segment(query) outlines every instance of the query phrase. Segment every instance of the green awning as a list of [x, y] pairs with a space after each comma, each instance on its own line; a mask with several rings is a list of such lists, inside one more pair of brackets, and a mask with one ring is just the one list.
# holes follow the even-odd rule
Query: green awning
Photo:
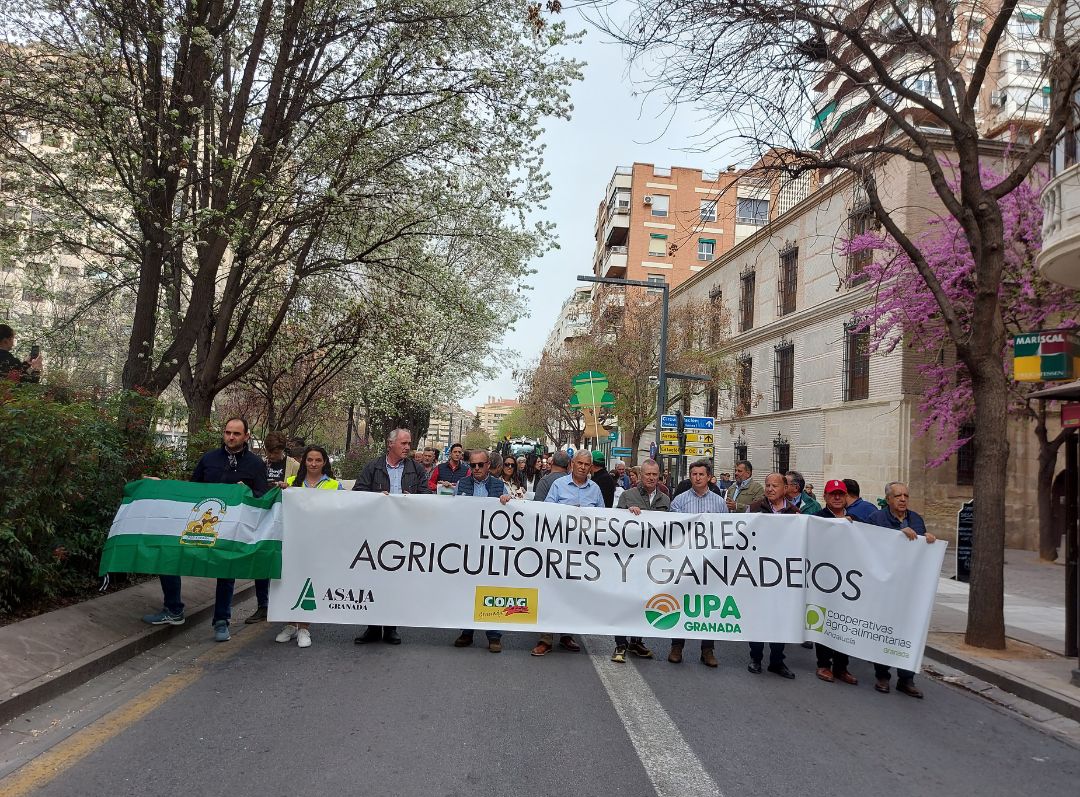
[[665, 239], [668, 237], [667, 234], [650, 233], [650, 237], [656, 239]]
[[840, 126], [847, 117], [862, 110], [867, 104], [867, 102], [863, 102], [839, 114], [829, 133], [836, 132]]
[[1032, 22], [1041, 22], [1043, 18], [1041, 14], [1031, 11], [1020, 10], [1019, 13], [1020, 20]]
[[714, 244], [716, 243], [715, 239], [709, 238], [699, 238], [699, 243], [707, 243]]
[[1043, 86], [1042, 91], [1043, 95], [1050, 95], [1051, 93], [1051, 87], [1049, 86]]
[[813, 132], [821, 129], [825, 121], [835, 110], [837, 106], [836, 100], [833, 100], [814, 116]]

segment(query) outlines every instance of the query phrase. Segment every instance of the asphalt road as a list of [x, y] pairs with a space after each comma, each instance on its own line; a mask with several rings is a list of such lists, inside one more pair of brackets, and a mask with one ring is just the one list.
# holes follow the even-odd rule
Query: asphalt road
[[1019, 718], [960, 689], [920, 677], [926, 700], [873, 691], [871, 665], [852, 663], [861, 685], [827, 684], [813, 677], [813, 652], [790, 646], [788, 664], [799, 674], [795, 682], [746, 672], [747, 654], [742, 645], [719, 645], [720, 669], [710, 670], [697, 661], [697, 643], [688, 643], [683, 665], [666, 663], [667, 641], [654, 641], [657, 659], [612, 664], [608, 639], [588, 638], [586, 653], [554, 651], [542, 659], [529, 656], [535, 634], [507, 633], [502, 654], [489, 654], [480, 632], [473, 648], [454, 649], [452, 630], [403, 629], [404, 645], [354, 646], [355, 628], [316, 626], [311, 649], [273, 642], [277, 625], [241, 628], [229, 643], [213, 644], [208, 627], [192, 628], [173, 642], [0, 729], [0, 795], [305, 795], [621, 795], [675, 797], [795, 793], [833, 795], [1074, 795], [1080, 780], [1080, 750], [1041, 732]]

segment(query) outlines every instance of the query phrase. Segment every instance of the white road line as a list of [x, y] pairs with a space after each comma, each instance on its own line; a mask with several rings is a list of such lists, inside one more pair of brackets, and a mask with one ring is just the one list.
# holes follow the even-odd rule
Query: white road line
[[592, 662], [625, 728], [658, 797], [723, 797], [721, 790], [692, 750], [652, 690], [632, 663], [617, 664], [610, 661], [610, 653], [615, 644], [610, 637], [586, 636], [584, 641]]

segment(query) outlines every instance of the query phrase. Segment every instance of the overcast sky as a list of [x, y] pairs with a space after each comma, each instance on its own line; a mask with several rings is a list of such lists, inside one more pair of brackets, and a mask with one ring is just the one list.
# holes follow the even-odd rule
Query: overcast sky
[[[545, 216], [555, 223], [559, 248], [532, 262], [537, 273], [529, 277], [529, 318], [520, 320], [503, 341], [503, 346], [519, 353], [519, 365], [537, 359], [562, 303], [577, 284], [576, 275], [590, 273], [594, 249], [593, 226], [596, 209], [615, 167], [644, 162], [664, 166], [689, 166], [708, 170], [726, 168], [722, 153], [693, 153], [694, 135], [702, 132], [703, 125], [689, 110], [671, 114], [659, 100], [643, 105], [628, 74], [623, 50], [572, 12], [567, 15], [568, 27], [588, 30], [581, 45], [569, 49], [570, 55], [586, 63], [583, 80], [571, 89], [575, 109], [571, 121], [549, 120], [543, 141], [552, 190]], [[461, 398], [461, 405], [471, 410], [490, 396], [516, 398], [516, 388], [508, 368], [501, 378], [480, 383], [472, 395]]]

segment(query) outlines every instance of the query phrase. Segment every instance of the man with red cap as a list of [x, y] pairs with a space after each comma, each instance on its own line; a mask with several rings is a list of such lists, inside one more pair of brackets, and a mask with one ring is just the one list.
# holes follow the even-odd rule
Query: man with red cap
[[[816, 675], [820, 679], [830, 683], [838, 680], [851, 685], [857, 685], [858, 681], [848, 670], [849, 658], [847, 654], [834, 650], [818, 642], [815, 646], [817, 665]], [[818, 517], [844, 519], [851, 523], [854, 519], [847, 514], [847, 489], [844, 481], [834, 479], [827, 482], [824, 490], [825, 507], [813, 515]]]

